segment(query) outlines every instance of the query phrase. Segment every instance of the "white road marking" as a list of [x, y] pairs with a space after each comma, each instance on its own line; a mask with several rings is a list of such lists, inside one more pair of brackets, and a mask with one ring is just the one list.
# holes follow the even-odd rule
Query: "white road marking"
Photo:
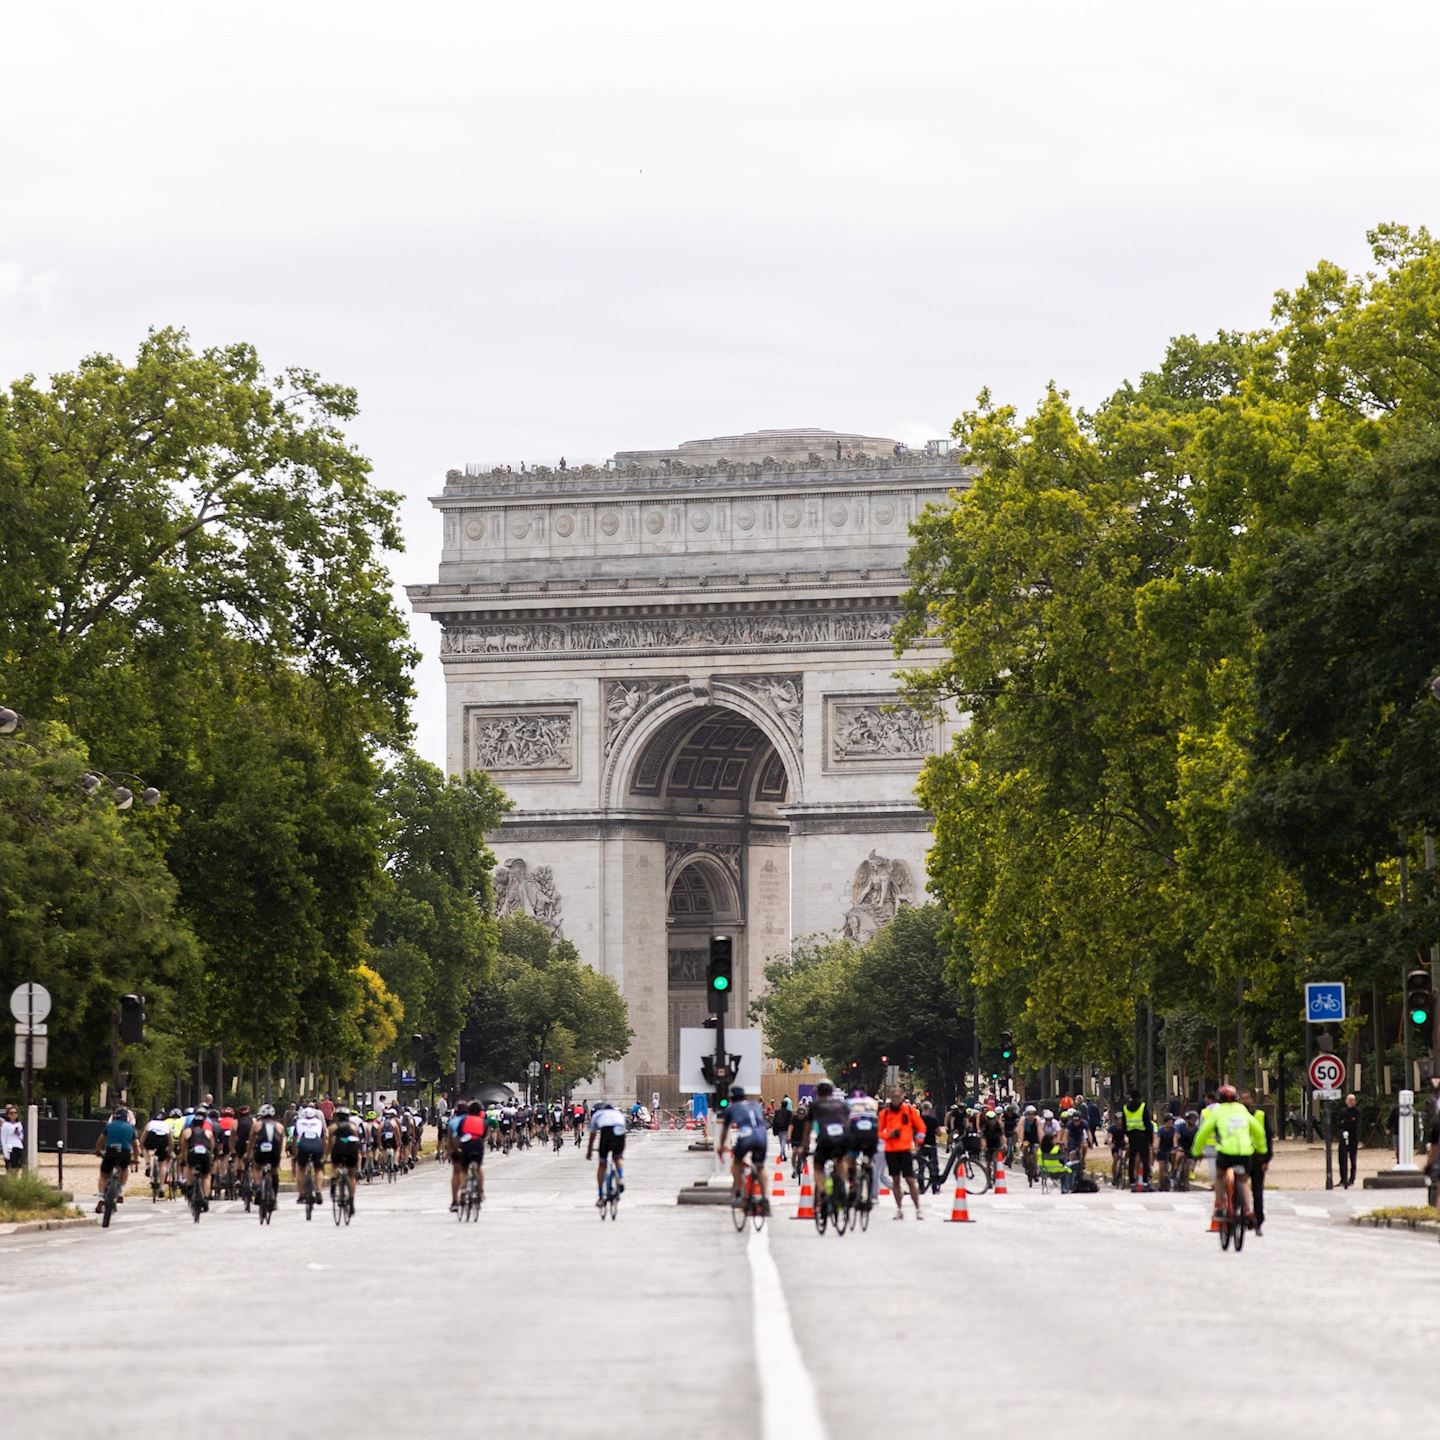
[[1324, 1207], [1299, 1204], [1294, 1205], [1294, 1213], [1297, 1217], [1315, 1219], [1329, 1219], [1331, 1212]]
[[827, 1440], [813, 1381], [804, 1365], [795, 1336], [778, 1271], [770, 1251], [768, 1234], [764, 1230], [752, 1233], [747, 1249], [752, 1286], [754, 1346], [761, 1399], [763, 1440]]

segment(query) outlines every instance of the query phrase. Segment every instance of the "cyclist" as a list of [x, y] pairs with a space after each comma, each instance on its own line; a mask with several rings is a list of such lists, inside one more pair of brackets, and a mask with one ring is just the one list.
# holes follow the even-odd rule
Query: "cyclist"
[[563, 1107], [556, 1101], [550, 1108], [548, 1119], [548, 1125], [550, 1137], [555, 1150], [559, 1150], [563, 1142], [565, 1127], [565, 1115]]
[[172, 1136], [168, 1121], [158, 1109], [147, 1122], [142, 1135], [142, 1148], [148, 1155], [146, 1175], [150, 1176], [153, 1172], [157, 1186], [163, 1182], [164, 1169], [172, 1151]]
[[879, 1178], [874, 1162], [879, 1146], [878, 1102], [861, 1088], [853, 1089], [847, 1104], [848, 1112], [847, 1135], [847, 1161], [857, 1175], [860, 1167], [854, 1163], [862, 1153], [871, 1159], [871, 1193], [868, 1199], [872, 1204], [878, 1192]]
[[917, 1220], [923, 1220], [914, 1165], [914, 1149], [925, 1137], [924, 1123], [914, 1106], [904, 1101], [898, 1087], [889, 1091], [886, 1105], [879, 1115], [879, 1126], [885, 1149], [885, 1160], [896, 1205], [895, 1220], [903, 1220], [902, 1179], [908, 1184]]
[[203, 1109], [198, 1108], [186, 1119], [181, 1142], [182, 1178], [188, 1191], [192, 1184], [200, 1187], [202, 1195], [202, 1209], [208, 1209], [216, 1137], [214, 1126]]
[[742, 1199], [742, 1185], [743, 1163], [746, 1156], [751, 1157], [761, 1194], [762, 1212], [769, 1215], [769, 1205], [765, 1167], [767, 1147], [767, 1127], [762, 1107], [758, 1101], [748, 1100], [743, 1086], [736, 1084], [730, 1090], [731, 1105], [724, 1111], [717, 1146], [717, 1158], [723, 1159], [729, 1132], [735, 1130], [731, 1169], [734, 1201], [738, 1204]]
[[823, 1183], [823, 1171], [827, 1162], [834, 1160], [837, 1188], [835, 1199], [837, 1204], [843, 1204], [848, 1175], [849, 1133], [849, 1108], [845, 1100], [835, 1094], [833, 1085], [828, 1081], [818, 1083], [810, 1112], [810, 1130], [813, 1137], [814, 1162], [817, 1182]]
[[293, 1177], [298, 1189], [297, 1204], [304, 1204], [304, 1189], [303, 1176], [307, 1165], [313, 1163], [316, 1168], [317, 1178], [323, 1174], [327, 1127], [321, 1111], [313, 1104], [307, 1102], [295, 1118], [292, 1166]]
[[118, 1169], [120, 1173], [119, 1203], [123, 1203], [125, 1187], [131, 1166], [139, 1163], [140, 1151], [136, 1130], [127, 1110], [122, 1106], [114, 1110], [101, 1135], [95, 1150], [100, 1157], [98, 1189], [100, 1200], [96, 1207], [96, 1213], [103, 1212], [104, 1204], [103, 1200], [106, 1183], [110, 1174]]
[[1169, 1189], [1177, 1137], [1174, 1115], [1167, 1112], [1162, 1118], [1156, 1140], [1156, 1156], [1159, 1188], [1163, 1191]]
[[1035, 1184], [1036, 1166], [1036, 1153], [1040, 1138], [1040, 1123], [1036, 1105], [1027, 1104], [1020, 1122], [1021, 1158], [1030, 1185]]
[[278, 1194], [279, 1172], [284, 1142], [284, 1129], [277, 1121], [274, 1105], [266, 1104], [260, 1107], [256, 1121], [250, 1130], [245, 1157], [252, 1169], [253, 1181], [257, 1191], [262, 1182], [265, 1168], [270, 1168]]
[[917, 1177], [923, 1194], [927, 1189], [937, 1194], [941, 1187], [938, 1154], [938, 1144], [940, 1121], [932, 1099], [927, 1095], [919, 1106], [924, 1132], [917, 1153]]
[[1065, 1114], [1064, 1141], [1067, 1161], [1073, 1163], [1075, 1176], [1083, 1174], [1085, 1169], [1085, 1160], [1088, 1147], [1088, 1132], [1083, 1113], [1073, 1105]]
[[590, 1120], [586, 1159], [592, 1158], [598, 1134], [599, 1138], [599, 1162], [597, 1170], [597, 1208], [605, 1204], [604, 1183], [607, 1156], [613, 1156], [616, 1164], [618, 1192], [624, 1194], [623, 1158], [626, 1136], [626, 1122], [622, 1113], [602, 1098], [592, 1109]]
[[457, 1212], [461, 1185], [473, 1160], [480, 1168], [478, 1181], [481, 1200], [484, 1195], [484, 1180], [483, 1165], [488, 1122], [485, 1109], [477, 1099], [467, 1105], [458, 1105], [449, 1123], [448, 1145], [451, 1159], [451, 1212]]
[[379, 1126], [379, 1144], [382, 1160], [399, 1164], [400, 1127], [392, 1107], [387, 1107]]
[[333, 1166], [329, 1192], [334, 1195], [336, 1179], [342, 1167], [350, 1172], [350, 1214], [354, 1214], [354, 1199], [361, 1152], [361, 1134], [359, 1125], [347, 1107], [338, 1105], [333, 1112], [333, 1117], [326, 1134], [326, 1154]]
[[992, 1182], [996, 1174], [997, 1162], [1002, 1150], [1004, 1139], [1004, 1128], [1002, 1119], [992, 1102], [986, 1109], [980, 1120], [980, 1131], [985, 1151], [985, 1168]]
[[1126, 1171], [1127, 1132], [1123, 1116], [1117, 1107], [1112, 1106], [1107, 1129], [1111, 1151], [1111, 1168], [1112, 1184], [1118, 1187], [1121, 1177]]
[[1225, 1197], [1225, 1176], [1227, 1171], [1235, 1171], [1235, 1195], [1244, 1216], [1249, 1219], [1251, 1210], [1248, 1181], [1250, 1156], [1268, 1154], [1263, 1118], [1238, 1102], [1236, 1088], [1227, 1084], [1220, 1087], [1216, 1104], [1206, 1109], [1190, 1148], [1191, 1156], [1198, 1159], [1208, 1140], [1213, 1140], [1215, 1151], [1213, 1166], [1214, 1172], [1215, 1216], [1221, 1218]]

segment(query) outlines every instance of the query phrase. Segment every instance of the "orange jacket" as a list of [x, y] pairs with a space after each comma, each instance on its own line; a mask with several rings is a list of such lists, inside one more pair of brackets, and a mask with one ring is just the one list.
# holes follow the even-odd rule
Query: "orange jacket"
[[926, 1128], [918, 1112], [912, 1104], [903, 1103], [898, 1111], [892, 1111], [888, 1105], [882, 1105], [879, 1110], [878, 1123], [885, 1150], [889, 1152], [901, 1152], [910, 1150], [924, 1138]]

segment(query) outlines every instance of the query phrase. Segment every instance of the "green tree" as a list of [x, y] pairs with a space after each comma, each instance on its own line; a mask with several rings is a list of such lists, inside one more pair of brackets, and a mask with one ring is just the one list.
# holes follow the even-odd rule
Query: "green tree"
[[85, 750], [59, 722], [44, 722], [0, 739], [0, 991], [30, 980], [44, 985], [51, 993], [49, 1065], [39, 1078], [43, 1093], [79, 1093], [110, 1077], [112, 1024], [122, 993], [143, 994], [147, 1013], [147, 1045], [126, 1049], [120, 1057], [137, 1093], [147, 1093], [176, 1054], [185, 1019], [175, 1001], [193, 990], [197, 943], [177, 908], [177, 887], [146, 832], [173, 826], [174, 815], [165, 811], [118, 812], [107, 785], [87, 796], [80, 783], [91, 768]]
[[384, 844], [388, 889], [380, 898], [371, 930], [376, 966], [403, 1005], [406, 1025], [432, 1038], [441, 1057], [451, 1057], [475, 992], [490, 972], [497, 941], [491, 883], [494, 858], [485, 837], [497, 828], [510, 803], [482, 771], [452, 778], [412, 753], [405, 753], [385, 772], [379, 791], [389, 819]]

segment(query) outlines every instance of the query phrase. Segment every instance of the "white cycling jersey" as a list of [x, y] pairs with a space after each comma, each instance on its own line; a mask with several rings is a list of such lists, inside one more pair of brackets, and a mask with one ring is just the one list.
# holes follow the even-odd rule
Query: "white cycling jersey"
[[606, 1129], [619, 1133], [624, 1134], [627, 1128], [627, 1123], [624, 1116], [612, 1106], [595, 1111], [591, 1116], [589, 1128], [591, 1132]]
[[325, 1123], [322, 1116], [306, 1117], [302, 1115], [297, 1117], [295, 1123], [295, 1137], [297, 1141], [323, 1141], [326, 1131]]

